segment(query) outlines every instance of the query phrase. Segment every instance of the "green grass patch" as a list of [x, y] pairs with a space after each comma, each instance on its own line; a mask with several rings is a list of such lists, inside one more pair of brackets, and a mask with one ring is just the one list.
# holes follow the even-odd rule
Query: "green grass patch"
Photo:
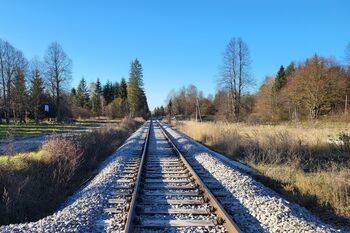
[[9, 137], [30, 136], [46, 135], [50, 134], [67, 133], [76, 130], [85, 130], [89, 128], [95, 128], [99, 126], [98, 124], [89, 122], [91, 123], [81, 123], [63, 124], [43, 123], [37, 124], [33, 123], [23, 124], [13, 124], [13, 123], [8, 125], [4, 124], [0, 125], [0, 138], [4, 139]]
[[3, 167], [10, 166], [11, 166], [17, 170], [24, 168], [27, 163], [27, 160], [41, 160], [43, 156], [44, 152], [42, 151], [32, 151], [34, 152], [23, 153], [19, 153], [15, 155], [11, 156], [3, 155], [0, 156], [0, 166], [5, 166]]

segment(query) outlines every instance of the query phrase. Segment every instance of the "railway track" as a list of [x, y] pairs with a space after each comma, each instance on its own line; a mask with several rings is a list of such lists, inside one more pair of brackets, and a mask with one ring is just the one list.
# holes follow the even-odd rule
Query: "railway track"
[[202, 179], [175, 146], [159, 123], [154, 121], [148, 123], [147, 131], [145, 139], [142, 145], [133, 154], [125, 166], [123, 174], [118, 180], [116, 187], [115, 198], [109, 200], [110, 207], [105, 209], [105, 212], [112, 214], [124, 219], [124, 232], [167, 232], [171, 231], [190, 232], [241, 232], [237, 226], [214, 195], [210, 189], [215, 189], [215, 187], [208, 188], [209, 184], [205, 184]]

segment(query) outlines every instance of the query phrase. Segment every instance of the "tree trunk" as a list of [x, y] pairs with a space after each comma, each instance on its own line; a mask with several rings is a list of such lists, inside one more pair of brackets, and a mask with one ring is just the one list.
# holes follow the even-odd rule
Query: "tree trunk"
[[13, 117], [14, 123], [17, 123], [17, 117], [16, 112], [14, 107], [13, 112]]
[[231, 101], [231, 105], [232, 113], [233, 118], [235, 118], [235, 102], [234, 91], [232, 83], [231, 82], [230, 88], [230, 92], [229, 94], [231, 98], [230, 97]]
[[34, 117], [36, 124], [40, 123], [39, 122], [38, 115], [38, 105], [37, 103], [34, 107], [33, 111]]
[[56, 120], [57, 122], [61, 122], [61, 117], [60, 102], [60, 94], [58, 89], [57, 88], [56, 103]]

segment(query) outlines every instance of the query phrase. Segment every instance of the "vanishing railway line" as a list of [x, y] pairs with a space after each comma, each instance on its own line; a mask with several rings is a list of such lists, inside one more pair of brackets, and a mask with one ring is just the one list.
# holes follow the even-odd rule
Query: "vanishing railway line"
[[188, 161], [179, 151], [169, 138], [160, 124], [149, 121], [147, 127], [143, 130], [146, 135], [142, 146], [136, 149], [132, 156], [125, 165], [123, 175], [118, 178], [113, 199], [108, 200], [110, 207], [105, 209], [106, 213], [114, 214], [118, 217], [124, 219], [124, 232], [156, 231], [167, 231], [173, 228], [182, 231], [195, 232], [198, 228], [202, 232], [206, 229], [218, 232], [241, 232], [235, 223], [227, 213], [211, 190], [222, 188], [209, 183], [205, 184], [202, 179], [208, 178], [202, 172], [196, 173], [196, 168], [191, 166]]

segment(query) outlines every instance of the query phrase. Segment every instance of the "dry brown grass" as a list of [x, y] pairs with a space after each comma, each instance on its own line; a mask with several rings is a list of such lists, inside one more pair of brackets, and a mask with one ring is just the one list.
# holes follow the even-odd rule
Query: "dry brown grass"
[[249, 125], [241, 123], [219, 123], [207, 122], [203, 123], [191, 122], [181, 122], [176, 125], [180, 131], [220, 152], [224, 153], [253, 167], [263, 174], [264, 178], [258, 178], [264, 183], [284, 194], [290, 199], [308, 208], [326, 220], [346, 225], [350, 225], [350, 183], [349, 152], [347, 137], [350, 131], [349, 124], [344, 124], [340, 127], [323, 127], [319, 125], [306, 124], [292, 125]]
[[33, 221], [42, 217], [51, 212], [59, 206], [67, 196], [72, 195], [84, 182], [95, 174], [94, 171], [104, 159], [123, 143], [128, 136], [136, 129], [139, 124], [131, 119], [124, 119], [121, 123], [119, 127], [106, 127], [93, 132], [67, 139], [63, 138], [56, 138], [44, 143], [39, 153], [41, 156], [19, 156], [14, 160], [3, 161], [0, 164], [0, 225], [25, 221]]

